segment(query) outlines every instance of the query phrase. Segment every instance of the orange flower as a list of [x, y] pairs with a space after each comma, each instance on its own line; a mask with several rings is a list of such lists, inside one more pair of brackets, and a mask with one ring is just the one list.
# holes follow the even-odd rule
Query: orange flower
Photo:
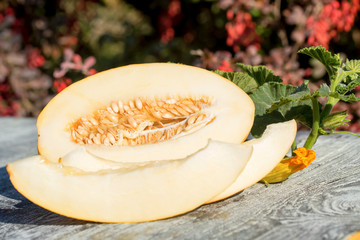
[[303, 147], [301, 147], [293, 151], [296, 155], [290, 158], [285, 158], [267, 175], [260, 181], [264, 182], [266, 184], [270, 183], [274, 183], [281, 182], [287, 179], [290, 175], [307, 167], [316, 157], [315, 151], [307, 149]]

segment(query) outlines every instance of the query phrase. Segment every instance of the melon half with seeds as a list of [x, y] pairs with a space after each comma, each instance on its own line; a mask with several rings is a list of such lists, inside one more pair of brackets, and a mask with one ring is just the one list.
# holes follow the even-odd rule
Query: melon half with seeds
[[232, 195], [263, 178], [282, 158], [289, 148], [295, 136], [297, 126], [294, 121], [270, 127], [261, 139], [243, 143], [250, 131], [254, 118], [254, 105], [249, 96], [233, 83], [218, 75], [203, 69], [184, 65], [167, 63], [131, 65], [102, 72], [71, 85], [51, 100], [38, 117], [38, 145], [39, 155], [9, 163], [7, 169], [11, 181], [16, 189], [31, 201], [47, 209], [66, 216], [85, 220], [105, 222], [140, 222], [166, 218], [190, 211], [203, 204], [219, 200]]
[[39, 137], [38, 142], [38, 149], [40, 154], [50, 161], [57, 162], [60, 158], [82, 146], [86, 148], [92, 154], [105, 159], [122, 162], [137, 162], [183, 158], [205, 147], [210, 139], [232, 143], [240, 143], [245, 140], [252, 126], [254, 115], [254, 105], [251, 99], [236, 85], [214, 73], [203, 69], [179, 64], [163, 63], [132, 65], [102, 72], [71, 85], [55, 97], [45, 108], [38, 117], [37, 125]]

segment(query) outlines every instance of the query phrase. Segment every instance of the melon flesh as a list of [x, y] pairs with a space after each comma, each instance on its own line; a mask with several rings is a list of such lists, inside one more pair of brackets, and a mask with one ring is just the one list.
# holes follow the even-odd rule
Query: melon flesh
[[147, 164], [139, 162], [134, 163], [130, 162], [117, 162], [97, 157], [87, 151], [85, 147], [80, 147], [75, 150], [67, 154], [63, 157], [59, 159], [59, 163], [60, 163], [64, 166], [77, 168], [83, 171], [90, 172], [96, 172], [102, 170], [109, 170], [109, 169], [113, 170], [121, 168], [127, 168], [133, 166], [141, 166]]
[[12, 183], [18, 191], [30, 200], [46, 209], [66, 216], [84, 220], [106, 222], [140, 222], [166, 218], [184, 213], [196, 208], [215, 196], [232, 184], [246, 164], [252, 153], [252, 147], [248, 146], [211, 141], [206, 148], [185, 159], [168, 161], [150, 162], [144, 166], [139, 166], [135, 164], [131, 167], [112, 170], [106, 170], [95, 172], [87, 172], [74, 168], [66, 167], [58, 163], [53, 163], [40, 156], [36, 156], [13, 162], [8, 164], [7, 168]]
[[195, 67], [178, 64], [164, 63], [131, 65], [110, 70], [99, 73], [71, 85], [51, 100], [38, 117], [37, 125], [39, 137], [38, 142], [39, 153], [51, 162], [56, 162], [67, 154], [77, 149], [79, 145], [70, 140], [69, 126], [71, 122], [91, 114], [99, 109], [107, 106], [113, 101], [119, 100], [126, 102], [138, 97], [151, 99], [175, 96], [188, 97], [195, 96], [207, 96], [213, 99], [215, 103], [203, 110], [215, 117], [213, 121], [200, 129], [184, 136], [152, 144], [145, 144], [134, 146], [119, 146], [85, 145], [88, 152], [101, 158], [123, 162], [137, 162], [183, 158], [205, 147], [209, 139], [233, 143], [240, 143], [245, 140], [252, 126], [254, 115], [254, 105], [249, 96], [233, 83], [212, 72]]
[[[296, 121], [294, 120], [285, 122], [272, 124], [267, 127], [262, 137], [245, 142], [239, 145], [252, 146], [254, 150], [251, 157], [242, 173], [238, 177], [234, 183], [223, 192], [209, 201], [212, 202], [224, 199], [233, 195], [256, 183], [266, 176], [283, 158], [289, 150], [295, 138], [297, 129]], [[62, 163], [67, 166], [75, 167], [87, 171], [97, 171], [103, 169], [115, 169], [121, 166], [129, 166], [130, 163], [115, 162], [100, 158], [89, 153], [83, 147], [73, 152], [62, 158]]]
[[235, 194], [251, 186], [259, 181], [275, 168], [275, 167], [284, 157], [288, 152], [296, 136], [297, 128], [296, 121], [294, 120], [268, 125], [261, 138], [251, 140], [243, 143], [242, 145], [251, 146], [254, 148], [252, 155], [245, 168], [232, 185], [223, 192], [212, 199], [209, 202], [219, 201]]

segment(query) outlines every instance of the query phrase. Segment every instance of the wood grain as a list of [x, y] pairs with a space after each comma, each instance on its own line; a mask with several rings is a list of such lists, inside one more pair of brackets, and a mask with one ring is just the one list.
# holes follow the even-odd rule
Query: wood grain
[[[153, 222], [133, 224], [104, 224], [81, 221], [64, 217], [48, 211], [30, 202], [15, 190], [8, 179], [8, 175], [5, 168], [6, 163], [28, 156], [36, 154], [37, 136], [34, 119], [0, 118], [0, 239], [157, 239], [312, 239], [343, 239], [360, 230], [360, 139], [349, 135], [322, 136], [314, 147], [318, 157], [306, 170], [293, 174], [286, 182], [271, 185], [268, 188], [261, 184], [257, 184], [230, 198], [220, 202], [203, 206], [191, 212], [178, 217]], [[300, 146], [304, 139], [304, 132], [298, 136]]]

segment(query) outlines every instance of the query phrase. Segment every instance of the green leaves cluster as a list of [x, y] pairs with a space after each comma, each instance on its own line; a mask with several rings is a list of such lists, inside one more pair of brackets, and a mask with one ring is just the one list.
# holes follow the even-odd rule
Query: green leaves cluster
[[[330, 113], [333, 107], [338, 101], [351, 102], [359, 101], [360, 99], [350, 92], [357, 86], [360, 85], [360, 60], [347, 60], [343, 62], [339, 54], [333, 54], [321, 46], [301, 49], [299, 53], [307, 55], [321, 62], [326, 68], [329, 78], [329, 84], [323, 84], [316, 91], [311, 92], [306, 81], [300, 86], [294, 86], [283, 84], [281, 79], [273, 74], [272, 70], [268, 69], [264, 66], [252, 66], [241, 64], [236, 64], [243, 72], [232, 72], [216, 71], [216, 73], [232, 81], [250, 95], [255, 104], [255, 118], [254, 125], [251, 132], [255, 137], [260, 137], [268, 124], [294, 119], [299, 121], [310, 128], [311, 132], [304, 146], [310, 149], [320, 135], [329, 134], [334, 134], [334, 129], [348, 123], [346, 112]], [[326, 97], [327, 101], [324, 106], [317, 100], [321, 97]]]

